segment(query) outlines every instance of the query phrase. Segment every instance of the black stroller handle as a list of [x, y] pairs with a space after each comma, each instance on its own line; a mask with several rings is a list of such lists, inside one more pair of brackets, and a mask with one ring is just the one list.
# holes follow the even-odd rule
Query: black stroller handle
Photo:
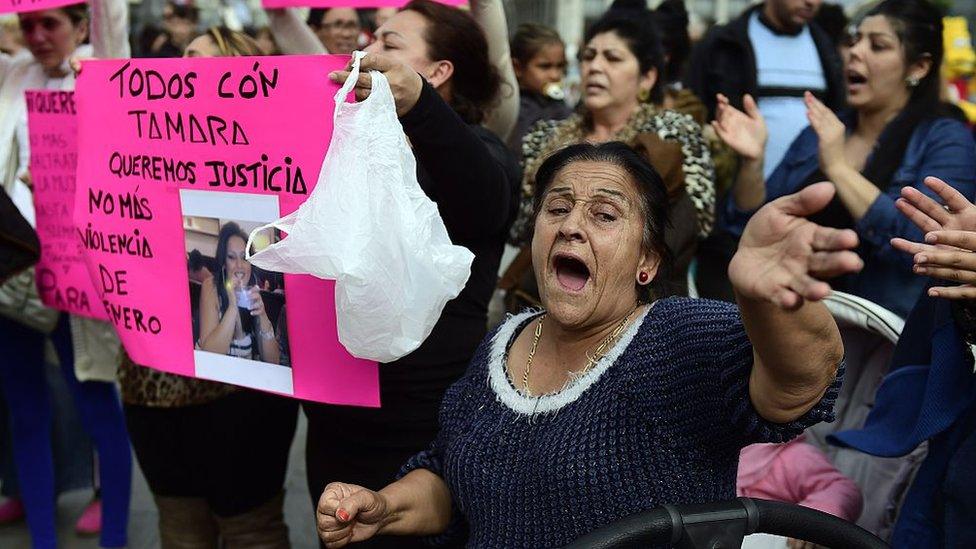
[[851, 549], [883, 549], [889, 547], [886, 543], [860, 527], [829, 514], [805, 507], [761, 499], [739, 498], [729, 502], [679, 506], [665, 506], [626, 517], [612, 524], [585, 535], [569, 545], [566, 549], [618, 549], [656, 545], [669, 545], [684, 549], [728, 549], [740, 547], [743, 536], [754, 533], [768, 533], [808, 541], [825, 547]]

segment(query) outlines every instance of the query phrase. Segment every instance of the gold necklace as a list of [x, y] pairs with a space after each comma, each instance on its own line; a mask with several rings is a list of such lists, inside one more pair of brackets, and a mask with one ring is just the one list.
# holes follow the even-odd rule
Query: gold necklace
[[[587, 364], [579, 373], [579, 375], [584, 375], [603, 358], [609, 349], [611, 343], [617, 339], [633, 315], [640, 306], [639, 302], [635, 307], [611, 332], [600, 344], [592, 355], [587, 351], [585, 355], [587, 359]], [[543, 314], [540, 318], [535, 330], [534, 335], [533, 342], [528, 355], [525, 368], [522, 377], [522, 385], [523, 393], [527, 396], [531, 395], [528, 385], [528, 380], [533, 360], [541, 337], [544, 321], [546, 314]]]

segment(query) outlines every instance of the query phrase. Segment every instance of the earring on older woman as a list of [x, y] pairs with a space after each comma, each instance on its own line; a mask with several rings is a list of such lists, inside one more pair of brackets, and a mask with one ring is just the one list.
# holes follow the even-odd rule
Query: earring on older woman
[[643, 285], [647, 284], [649, 280], [649, 276], [647, 272], [641, 271], [638, 275], [638, 280], [639, 284]]

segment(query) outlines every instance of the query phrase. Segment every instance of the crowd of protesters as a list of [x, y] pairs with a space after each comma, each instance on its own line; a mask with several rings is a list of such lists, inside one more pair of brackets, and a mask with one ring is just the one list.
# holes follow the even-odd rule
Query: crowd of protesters
[[[660, 506], [730, 500], [739, 494], [805, 505], [854, 522], [877, 494], [847, 478], [803, 432], [831, 420], [849, 368], [840, 329], [823, 300], [834, 290], [860, 297], [908, 321], [863, 430], [839, 434], [835, 443], [872, 455], [901, 456], [928, 442], [929, 449], [887, 537], [894, 547], [974, 547], [976, 404], [972, 347], [976, 342], [976, 144], [962, 110], [945, 100], [943, 16], [928, 0], [883, 0], [846, 12], [817, 0], [765, 0], [692, 43], [684, 2], [667, 0], [651, 11], [643, 1], [616, 0], [571, 49], [554, 29], [533, 22], [509, 29], [502, 0], [472, 0], [466, 9], [416, 0], [399, 9], [316, 8], [263, 10], [256, 2], [167, 2], [157, 14], [118, 0], [96, 0], [4, 18], [0, 28], [0, 182], [8, 196], [32, 191], [24, 89], [73, 90], [79, 58], [192, 57], [365, 53], [360, 69], [384, 74], [416, 162], [419, 186], [436, 205], [452, 242], [473, 252], [470, 278], [417, 350], [379, 368], [380, 408], [317, 403], [156, 370], [133, 362], [109, 324], [42, 306], [29, 268], [0, 283], [0, 451], [1, 524], [26, 520], [33, 548], [55, 548], [58, 491], [90, 482], [92, 455], [97, 455], [97, 490], [76, 526], [80, 533], [99, 533], [101, 547], [126, 547], [134, 453], [158, 511], [159, 540], [164, 549], [289, 547], [283, 502], [289, 454], [300, 413], [308, 419], [305, 470], [318, 536], [325, 547], [556, 547], [640, 511]], [[288, 365], [283, 313], [270, 315], [260, 294], [281, 284], [246, 261], [247, 233], [232, 222], [221, 227], [214, 258], [188, 254], [188, 278], [199, 286], [193, 337], [198, 350]], [[90, 444], [53, 427], [77, 414]], [[569, 104], [567, 66], [579, 66], [579, 101]], [[489, 315], [489, 303], [502, 294], [508, 314], [502, 320]], [[60, 470], [79, 461], [89, 468], [65, 483]], [[369, 96], [372, 82], [364, 74], [353, 89], [359, 101]], [[33, 304], [12, 317], [2, 305], [14, 301]], [[241, 299], [251, 303], [251, 323], [241, 324]], [[327, 75], [341, 85], [349, 68]]]

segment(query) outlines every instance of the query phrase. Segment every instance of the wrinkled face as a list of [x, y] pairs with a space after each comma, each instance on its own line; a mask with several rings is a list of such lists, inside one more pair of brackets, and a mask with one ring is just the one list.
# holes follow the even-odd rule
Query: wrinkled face
[[428, 25], [427, 19], [414, 11], [406, 10], [397, 13], [375, 32], [376, 40], [364, 50], [369, 53], [381, 53], [406, 64], [429, 80], [432, 61], [429, 57], [427, 43], [425, 38]]
[[222, 55], [217, 45], [209, 34], [204, 34], [194, 39], [186, 48], [184, 52], [184, 57], [217, 57]]
[[790, 29], [799, 28], [804, 26], [813, 20], [823, 1], [824, 0], [767, 0], [769, 7], [772, 11], [776, 22], [781, 24]]
[[641, 73], [638, 60], [625, 41], [614, 32], [606, 32], [595, 36], [582, 51], [580, 68], [582, 77], [583, 97], [584, 104], [590, 111], [595, 113], [605, 109], [631, 111], [639, 106], [638, 96], [641, 90], [652, 90], [657, 77], [656, 71], [652, 69], [646, 73]]
[[172, 7], [168, 4], [164, 6], [163, 15], [163, 28], [170, 36], [173, 42], [178, 45], [186, 44], [191, 38], [196, 31], [196, 23], [189, 19], [176, 15]]
[[20, 25], [28, 48], [38, 63], [46, 69], [55, 69], [63, 64], [83, 42], [87, 35], [88, 29], [87, 21], [75, 25], [71, 20], [62, 10], [52, 9], [19, 14]]
[[250, 279], [251, 275], [251, 267], [245, 258], [246, 241], [240, 237], [235, 235], [230, 237], [228, 241], [227, 253], [224, 259], [224, 264], [226, 271], [226, 279], [236, 284], [246, 285]]
[[612, 321], [626, 314], [634, 307], [638, 297], [635, 284], [639, 272], [644, 271], [653, 279], [657, 269], [657, 259], [644, 252], [643, 243], [644, 217], [636, 184], [623, 168], [607, 162], [576, 161], [569, 164], [557, 173], [542, 199], [536, 220], [531, 249], [534, 268], [542, 302], [547, 311], [560, 325], [580, 329]]
[[567, 63], [565, 56], [565, 49], [561, 43], [553, 42], [540, 49], [523, 68], [517, 61], [514, 66], [517, 79], [521, 88], [530, 91], [540, 94], [544, 94], [544, 90], [547, 85], [553, 83], [559, 83], [565, 76]]
[[316, 32], [320, 40], [330, 54], [340, 54], [347, 55], [357, 49], [359, 35], [361, 30], [358, 15], [354, 8], [331, 8], [324, 16], [321, 24]]
[[906, 67], [904, 46], [887, 18], [881, 15], [876, 15], [864, 19], [854, 35], [850, 37], [845, 56], [846, 77], [849, 105], [855, 109], [876, 110], [892, 105], [901, 105], [908, 100], [910, 92], [905, 79], [913, 75], [921, 79], [927, 71], [923, 65]]

